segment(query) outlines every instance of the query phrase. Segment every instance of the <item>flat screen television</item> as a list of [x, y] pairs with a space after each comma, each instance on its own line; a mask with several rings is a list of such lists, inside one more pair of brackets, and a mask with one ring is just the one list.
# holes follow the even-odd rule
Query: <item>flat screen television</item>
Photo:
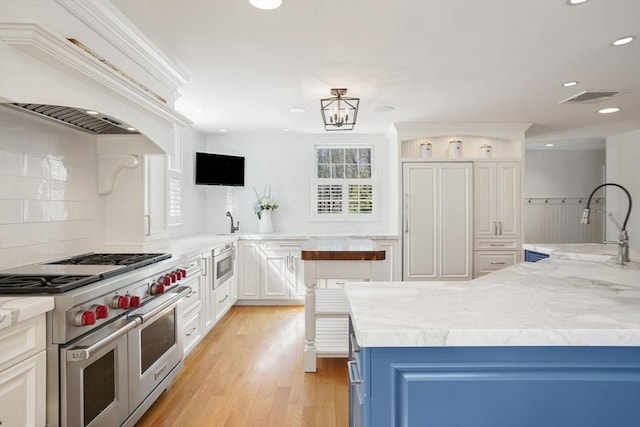
[[195, 175], [195, 184], [202, 185], [239, 186], [244, 186], [244, 166], [245, 158], [240, 156], [235, 156], [207, 153], [196, 152]]

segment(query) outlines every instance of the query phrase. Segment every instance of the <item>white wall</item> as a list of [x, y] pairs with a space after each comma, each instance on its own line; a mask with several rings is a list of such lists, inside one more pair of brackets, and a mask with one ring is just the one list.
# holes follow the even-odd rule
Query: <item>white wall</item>
[[[607, 182], [620, 184], [630, 192], [634, 204], [627, 227], [631, 247], [640, 249], [640, 129], [607, 138], [606, 147]], [[621, 190], [608, 186], [607, 193], [607, 209], [613, 213], [616, 218], [622, 224], [627, 211], [628, 204], [626, 195]], [[607, 220], [607, 240], [613, 240], [617, 239], [617, 229]]]
[[207, 192], [205, 187], [194, 185], [195, 179], [194, 169], [195, 163], [195, 152], [200, 151], [206, 151], [206, 136], [191, 128], [181, 129], [182, 139], [182, 220], [181, 224], [169, 226], [170, 238], [176, 238], [204, 232], [206, 231], [207, 223]]
[[[575, 243], [602, 242], [604, 234], [604, 216], [600, 214], [593, 214], [589, 225], [583, 225], [579, 223], [583, 210], [586, 206], [587, 198], [596, 187], [604, 182], [605, 149], [573, 149], [561, 150], [557, 149], [527, 150], [525, 154], [524, 199], [524, 225], [525, 241], [529, 243]], [[599, 191], [595, 196], [602, 197], [603, 192]]]
[[104, 210], [103, 199], [97, 195], [97, 161], [95, 137], [55, 123], [33, 117], [0, 106], [0, 269], [91, 251], [101, 246], [103, 238]]
[[603, 182], [605, 159], [605, 150], [590, 149], [588, 150], [526, 150], [525, 161], [524, 198], [565, 197], [588, 197], [592, 190]]
[[[233, 195], [232, 211], [235, 219], [240, 220], [240, 232], [258, 232], [257, 219], [251, 208], [255, 200], [254, 186], [261, 194], [266, 184], [272, 184], [272, 197], [280, 204], [273, 216], [275, 232], [326, 233], [354, 233], [363, 232], [396, 234], [396, 205], [389, 193], [397, 191], [390, 174], [389, 162], [398, 162], [390, 156], [383, 135], [304, 135], [289, 133], [263, 135], [208, 135], [208, 152], [245, 156], [245, 187], [207, 187], [208, 231], [219, 233], [228, 232], [230, 219], [226, 217], [228, 191]], [[379, 194], [379, 216], [377, 220], [364, 222], [316, 221], [312, 219], [311, 202], [311, 182], [314, 171], [313, 143], [376, 143], [375, 159], [380, 189]]]

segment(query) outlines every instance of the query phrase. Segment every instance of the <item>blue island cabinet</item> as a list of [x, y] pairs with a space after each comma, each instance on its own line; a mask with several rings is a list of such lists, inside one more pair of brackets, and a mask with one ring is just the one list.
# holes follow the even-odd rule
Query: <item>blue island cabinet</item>
[[389, 427], [640, 427], [640, 348], [634, 347], [358, 347], [353, 334], [349, 364], [351, 408], [350, 426]]

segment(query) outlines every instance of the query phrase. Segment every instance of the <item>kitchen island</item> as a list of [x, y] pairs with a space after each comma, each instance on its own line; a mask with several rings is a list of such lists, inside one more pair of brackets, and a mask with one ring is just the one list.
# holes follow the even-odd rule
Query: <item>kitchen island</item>
[[351, 382], [351, 425], [380, 426], [514, 426], [523, 427], [554, 426], [640, 426], [640, 264], [635, 262], [623, 267], [614, 264], [557, 259], [553, 258], [534, 263], [522, 263], [469, 282], [422, 282], [348, 283], [346, 287], [353, 337], [349, 370]]

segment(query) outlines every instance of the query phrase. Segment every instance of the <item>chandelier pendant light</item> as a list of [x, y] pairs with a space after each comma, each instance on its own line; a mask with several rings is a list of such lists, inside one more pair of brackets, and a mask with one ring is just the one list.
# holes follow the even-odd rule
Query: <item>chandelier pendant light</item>
[[324, 125], [326, 131], [349, 130], [353, 130], [356, 123], [359, 102], [359, 98], [348, 97], [344, 96], [347, 92], [347, 88], [335, 88], [330, 90], [333, 97], [321, 99], [321, 109]]

